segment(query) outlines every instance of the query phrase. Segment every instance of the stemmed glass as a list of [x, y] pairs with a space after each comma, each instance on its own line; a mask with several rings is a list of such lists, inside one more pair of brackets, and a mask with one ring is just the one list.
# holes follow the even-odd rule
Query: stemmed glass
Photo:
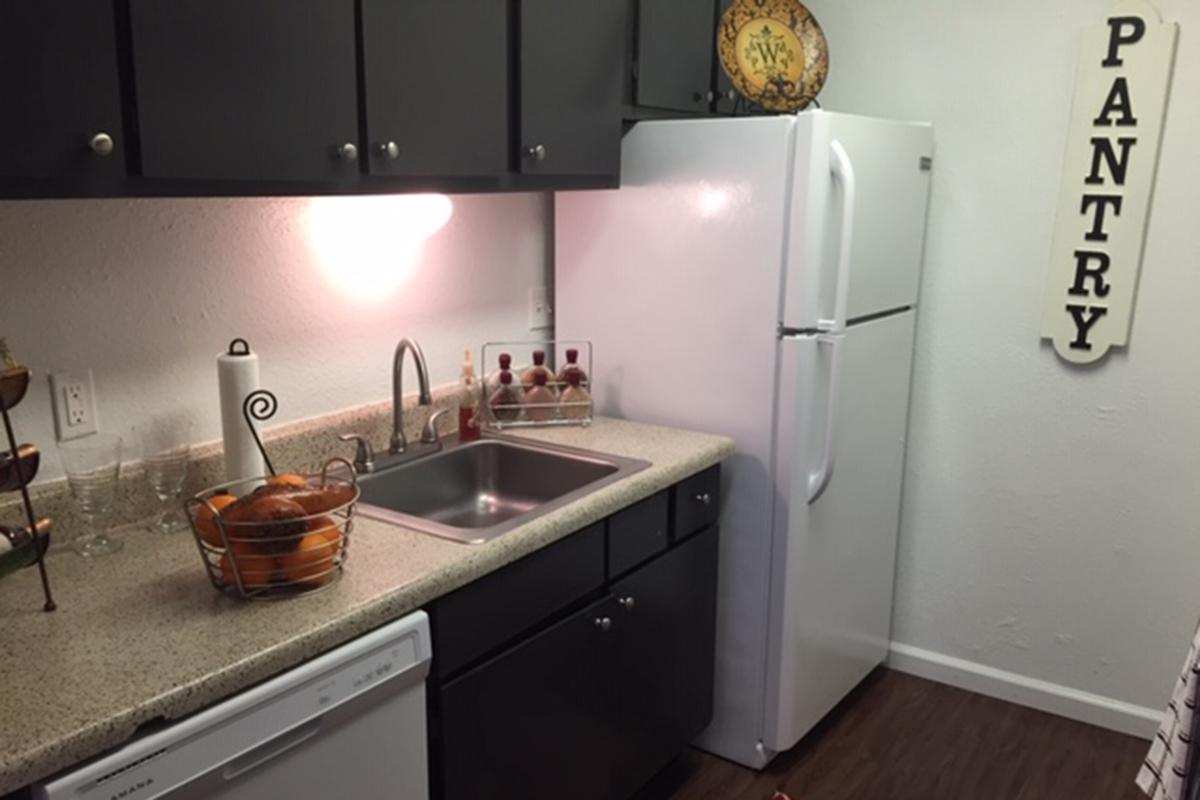
[[176, 533], [186, 530], [190, 524], [179, 501], [189, 466], [191, 421], [184, 419], [161, 419], [137, 430], [141, 446], [144, 471], [151, 488], [160, 503], [160, 512], [155, 523], [162, 533]]
[[108, 536], [118, 481], [123, 443], [121, 437], [106, 433], [97, 433], [84, 438], [58, 444], [58, 448], [71, 490], [79, 505], [88, 533], [78, 536], [73, 542], [74, 549], [81, 555], [87, 557], [103, 556], [119, 551], [124, 543]]

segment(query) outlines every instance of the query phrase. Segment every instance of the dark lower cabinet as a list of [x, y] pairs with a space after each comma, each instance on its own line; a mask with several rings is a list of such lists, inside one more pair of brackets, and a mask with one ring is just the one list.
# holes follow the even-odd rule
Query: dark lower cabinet
[[509, 161], [509, 6], [506, 0], [362, 0], [361, 29], [368, 174], [375, 175], [408, 176], [498, 176], [507, 172]]
[[354, 0], [168, 0], [129, 0], [142, 175], [153, 178], [246, 181], [334, 181], [357, 177], [359, 150], [355, 16]]
[[715, 637], [715, 588], [717, 576], [717, 529], [712, 527], [612, 586], [619, 610], [613, 620], [616, 664], [611, 683], [617, 690], [612, 709], [620, 716], [613, 728], [622, 732], [612, 740], [611, 798], [627, 798], [677, 754], [682, 744], [694, 739], [711, 720]]
[[612, 671], [614, 632], [601, 624], [604, 619], [613, 619], [615, 603], [606, 597], [444, 686], [440, 698], [443, 739], [443, 797], [456, 800], [527, 800], [568, 797], [574, 800], [601, 800], [611, 796], [608, 787], [609, 763], [604, 757], [613, 734], [605, 685]]
[[[456, 638], [488, 639], [473, 618], [506, 601], [496, 595], [500, 587], [510, 588], [528, 630], [495, 640], [494, 651], [449, 675], [435, 664], [429, 688], [431, 703], [433, 797], [445, 800], [562, 800], [625, 800], [670, 762], [711, 721], [714, 664], [718, 529], [712, 525], [661, 552], [632, 571], [599, 586], [583, 580], [574, 604], [556, 612], [562, 594], [555, 591], [540, 623], [530, 619], [520, 587], [544, 584], [539, 571], [589, 573], [586, 563], [566, 569], [563, 558], [604, 563], [604, 554], [592, 545], [571, 548], [569, 538], [483, 579], [490, 583], [485, 591], [469, 586], [431, 605], [435, 654], [460, 652]], [[574, 536], [594, 537], [595, 527]], [[609, 536], [619, 513], [607, 522]]]
[[7, 0], [0, 4], [0, 104], [5, 110], [4, 124], [0, 128], [0, 178], [59, 179], [62, 186], [84, 195], [103, 190], [125, 175], [125, 149], [114, 9], [113, 0]]
[[543, 175], [611, 176], [615, 186], [619, 174], [622, 88], [626, 50], [625, 30], [626, 0], [519, 0], [519, 131], [518, 154], [521, 173]]

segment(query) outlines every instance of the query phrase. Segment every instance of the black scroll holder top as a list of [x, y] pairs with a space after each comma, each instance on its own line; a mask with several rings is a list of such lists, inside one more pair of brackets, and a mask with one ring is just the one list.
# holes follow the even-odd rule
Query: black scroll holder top
[[247, 395], [242, 404], [242, 411], [244, 419], [253, 437], [270, 475], [275, 476], [276, 472], [264, 445], [256, 425], [256, 421], [262, 422], [271, 419], [277, 411], [278, 403], [276, 396], [268, 390], [261, 389]]

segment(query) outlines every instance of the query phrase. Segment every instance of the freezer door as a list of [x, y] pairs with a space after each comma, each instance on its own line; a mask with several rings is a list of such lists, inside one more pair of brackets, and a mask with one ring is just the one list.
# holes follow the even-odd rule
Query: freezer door
[[[922, 256], [933, 147], [932, 128], [926, 124], [898, 122], [815, 110], [797, 115], [796, 150], [782, 324], [790, 328], [808, 328], [834, 316], [840, 263], [848, 249], [848, 294], [846, 316], [851, 320], [916, 305]], [[838, 175], [833, 154], [839, 147], [844, 151], [853, 179], [853, 203], [849, 203], [847, 180]], [[843, 239], [847, 230], [852, 232], [848, 242]]]
[[[776, 752], [790, 748], [885, 657], [889, 641], [902, 474], [906, 433], [915, 312], [907, 311], [851, 327], [832, 345], [813, 336], [782, 340], [775, 517], [764, 746]], [[831, 423], [834, 431], [831, 470], [823, 492], [814, 492], [814, 478], [824, 463], [824, 442]], [[840, 360], [840, 381], [835, 394], [827, 386], [835, 352]]]

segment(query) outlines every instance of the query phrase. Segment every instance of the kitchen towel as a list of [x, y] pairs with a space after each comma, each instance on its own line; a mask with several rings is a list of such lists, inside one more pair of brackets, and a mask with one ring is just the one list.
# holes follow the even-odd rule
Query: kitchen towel
[[1199, 783], [1193, 779], [1197, 751], [1191, 745], [1197, 733], [1195, 723], [1200, 722], [1195, 713], [1200, 683], [1200, 626], [1197, 627], [1188, 654], [1163, 720], [1137, 778], [1137, 785], [1153, 800], [1194, 800]]
[[259, 358], [250, 349], [246, 340], [234, 339], [226, 353], [219, 355], [217, 359], [226, 480], [233, 481], [262, 476], [266, 471], [262, 456], [253, 435], [244, 418], [242, 406], [246, 397], [259, 388]]

